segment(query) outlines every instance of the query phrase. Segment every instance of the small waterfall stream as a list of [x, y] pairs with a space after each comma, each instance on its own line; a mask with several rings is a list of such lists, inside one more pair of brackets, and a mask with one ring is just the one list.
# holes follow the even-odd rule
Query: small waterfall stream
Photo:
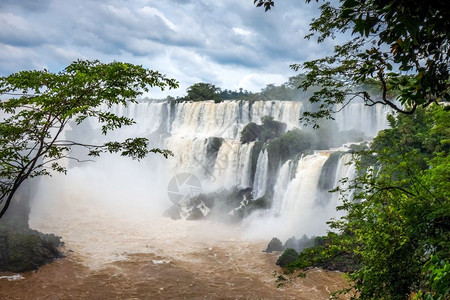
[[266, 190], [267, 186], [268, 166], [268, 151], [261, 151], [258, 158], [255, 176], [253, 184], [253, 196], [256, 200], [257, 199], [265, 195]]

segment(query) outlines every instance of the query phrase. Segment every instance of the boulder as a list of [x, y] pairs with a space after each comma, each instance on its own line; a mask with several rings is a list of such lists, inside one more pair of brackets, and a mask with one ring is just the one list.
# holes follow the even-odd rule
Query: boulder
[[274, 237], [269, 243], [265, 252], [270, 253], [274, 251], [283, 251], [283, 247], [282, 243], [278, 238]]
[[23, 229], [19, 231], [9, 229], [4, 226], [0, 226], [0, 271], [21, 272], [37, 269], [40, 266], [50, 262], [57, 258], [63, 257], [63, 255], [57, 248], [62, 245], [60, 238], [52, 234], [44, 234], [34, 230], [29, 229]]

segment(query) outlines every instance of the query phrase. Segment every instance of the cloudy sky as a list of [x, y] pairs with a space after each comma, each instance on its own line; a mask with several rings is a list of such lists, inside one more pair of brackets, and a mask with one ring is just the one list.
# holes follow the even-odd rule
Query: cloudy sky
[[102, 0], [0, 0], [0, 76], [27, 69], [48, 69], [54, 72], [59, 71], [76, 59], [98, 59], [103, 62], [122, 61], [140, 64], [147, 68], [154, 69], [180, 81], [180, 89], [167, 92], [152, 91], [149, 97], [180, 96], [184, 95], [187, 87], [197, 82], [212, 83], [222, 88], [233, 89], [241, 88], [257, 92], [268, 83], [280, 84], [295, 73], [289, 69], [289, 65], [322, 56], [328, 52], [331, 45], [323, 44], [317, 45], [314, 40], [308, 41], [302, 38], [308, 33], [309, 21], [319, 12], [317, 3], [305, 4], [303, 0], [278, 0], [274, 9], [266, 13], [260, 8], [255, 7], [252, 0]]

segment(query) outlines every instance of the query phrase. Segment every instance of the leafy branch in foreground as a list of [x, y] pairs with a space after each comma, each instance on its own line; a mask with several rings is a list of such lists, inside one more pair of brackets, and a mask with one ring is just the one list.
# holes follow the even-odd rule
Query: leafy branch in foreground
[[310, 266], [321, 266], [325, 263], [344, 257], [353, 257], [353, 265], [358, 266], [348, 275], [356, 295], [363, 299], [407, 299], [415, 294], [431, 299], [446, 299], [450, 294], [449, 268], [450, 252], [450, 162], [448, 154], [450, 150], [450, 109], [435, 105], [424, 109], [418, 108], [415, 114], [390, 117], [391, 129], [382, 130], [372, 143], [371, 148], [356, 161], [359, 175], [349, 185], [348, 189], [341, 189], [343, 203], [338, 209], [345, 211], [346, 215], [340, 219], [329, 222], [331, 230], [324, 245], [303, 251], [292, 267], [302, 268]]
[[[303, 63], [290, 65], [295, 70], [305, 69], [306, 73], [306, 80], [298, 86], [305, 90], [311, 87], [320, 87], [309, 100], [319, 105], [317, 110], [304, 113], [302, 120], [307, 123], [315, 123], [318, 118], [332, 118], [338, 108], [356, 99], [361, 99], [368, 106], [379, 104], [386, 105], [398, 112], [406, 114], [413, 114], [418, 107], [426, 107], [433, 103], [442, 103], [450, 100], [449, 64], [450, 50], [450, 12], [445, 1], [398, 0], [341, 0], [337, 2], [326, 1], [320, 8], [320, 16], [310, 23], [310, 33], [306, 38], [316, 35], [319, 43], [339, 35], [348, 41], [334, 47], [333, 55]], [[369, 82], [376, 82], [381, 90], [380, 97], [373, 97], [360, 87]], [[259, 0], [257, 6], [263, 6], [268, 10], [272, 8], [273, 1]]]
[[62, 138], [64, 129], [70, 122], [77, 125], [87, 118], [97, 119], [103, 134], [116, 129], [134, 124], [132, 119], [104, 111], [115, 104], [126, 105], [131, 102], [136, 102], [135, 98], [151, 87], [168, 88], [175, 88], [179, 85], [174, 79], [170, 79], [159, 73], [133, 64], [117, 62], [105, 64], [98, 61], [85, 61], [79, 60], [71, 64], [63, 71], [55, 74], [47, 71], [23, 71], [0, 78], [0, 95], [4, 97], [0, 103], [0, 194], [0, 219], [7, 210], [14, 195], [23, 182], [28, 178], [44, 175], [49, 175], [51, 170], [66, 173], [66, 168], [58, 162], [63, 158], [80, 160], [71, 156], [71, 148], [76, 147], [88, 148], [90, 156], [97, 156], [104, 152], [117, 153], [140, 160], [150, 152], [159, 153], [166, 157], [172, 154], [169, 150], [159, 149], [147, 149], [147, 138], [129, 138], [122, 142], [114, 141], [99, 145], [92, 145]]

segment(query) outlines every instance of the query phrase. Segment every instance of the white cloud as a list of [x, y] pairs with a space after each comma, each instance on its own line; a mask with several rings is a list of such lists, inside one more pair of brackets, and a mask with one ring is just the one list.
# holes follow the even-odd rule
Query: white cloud
[[147, 15], [150, 16], [157, 16], [162, 19], [167, 26], [171, 29], [175, 31], [176, 31], [176, 27], [177, 28], [174, 23], [173, 23], [165, 17], [165, 15], [158, 10], [152, 7], [151, 7], [146, 6], [138, 10], [145, 16]]
[[236, 35], [247, 36], [251, 35], [252, 33], [251, 31], [247, 30], [237, 27], [233, 27], [232, 29], [233, 31]]
[[176, 0], [139, 0], [133, 1], [111, 0], [98, 1], [84, 0], [46, 0], [44, 6], [38, 7], [28, 0], [20, 5], [10, 0], [1, 5], [0, 22], [2, 29], [0, 33], [0, 76], [20, 70], [47, 67], [52, 71], [59, 71], [77, 58], [96, 59], [103, 61], [126, 61], [154, 69], [180, 81], [180, 90], [163, 93], [155, 91], [154, 95], [183, 95], [188, 86], [199, 81], [209, 82], [228, 89], [237, 89], [241, 87], [248, 90], [258, 91], [269, 83], [279, 84], [294, 74], [289, 68], [289, 64], [317, 57], [327, 53], [329, 44], [318, 45], [313, 41], [304, 41], [303, 36], [308, 32], [309, 22], [318, 6], [314, 3], [306, 4], [294, 1], [279, 1], [273, 10], [266, 13], [261, 9], [256, 8], [251, 0], [228, 0], [224, 2], [212, 0], [186, 1]]
[[248, 75], [247, 75], [242, 78], [239, 83], [239, 87], [242, 88], [241, 87], [248, 90], [253, 92], [258, 91], [261, 87], [271, 83], [277, 85], [279, 85], [287, 81], [287, 77], [279, 74], [261, 73], [253, 73]]

